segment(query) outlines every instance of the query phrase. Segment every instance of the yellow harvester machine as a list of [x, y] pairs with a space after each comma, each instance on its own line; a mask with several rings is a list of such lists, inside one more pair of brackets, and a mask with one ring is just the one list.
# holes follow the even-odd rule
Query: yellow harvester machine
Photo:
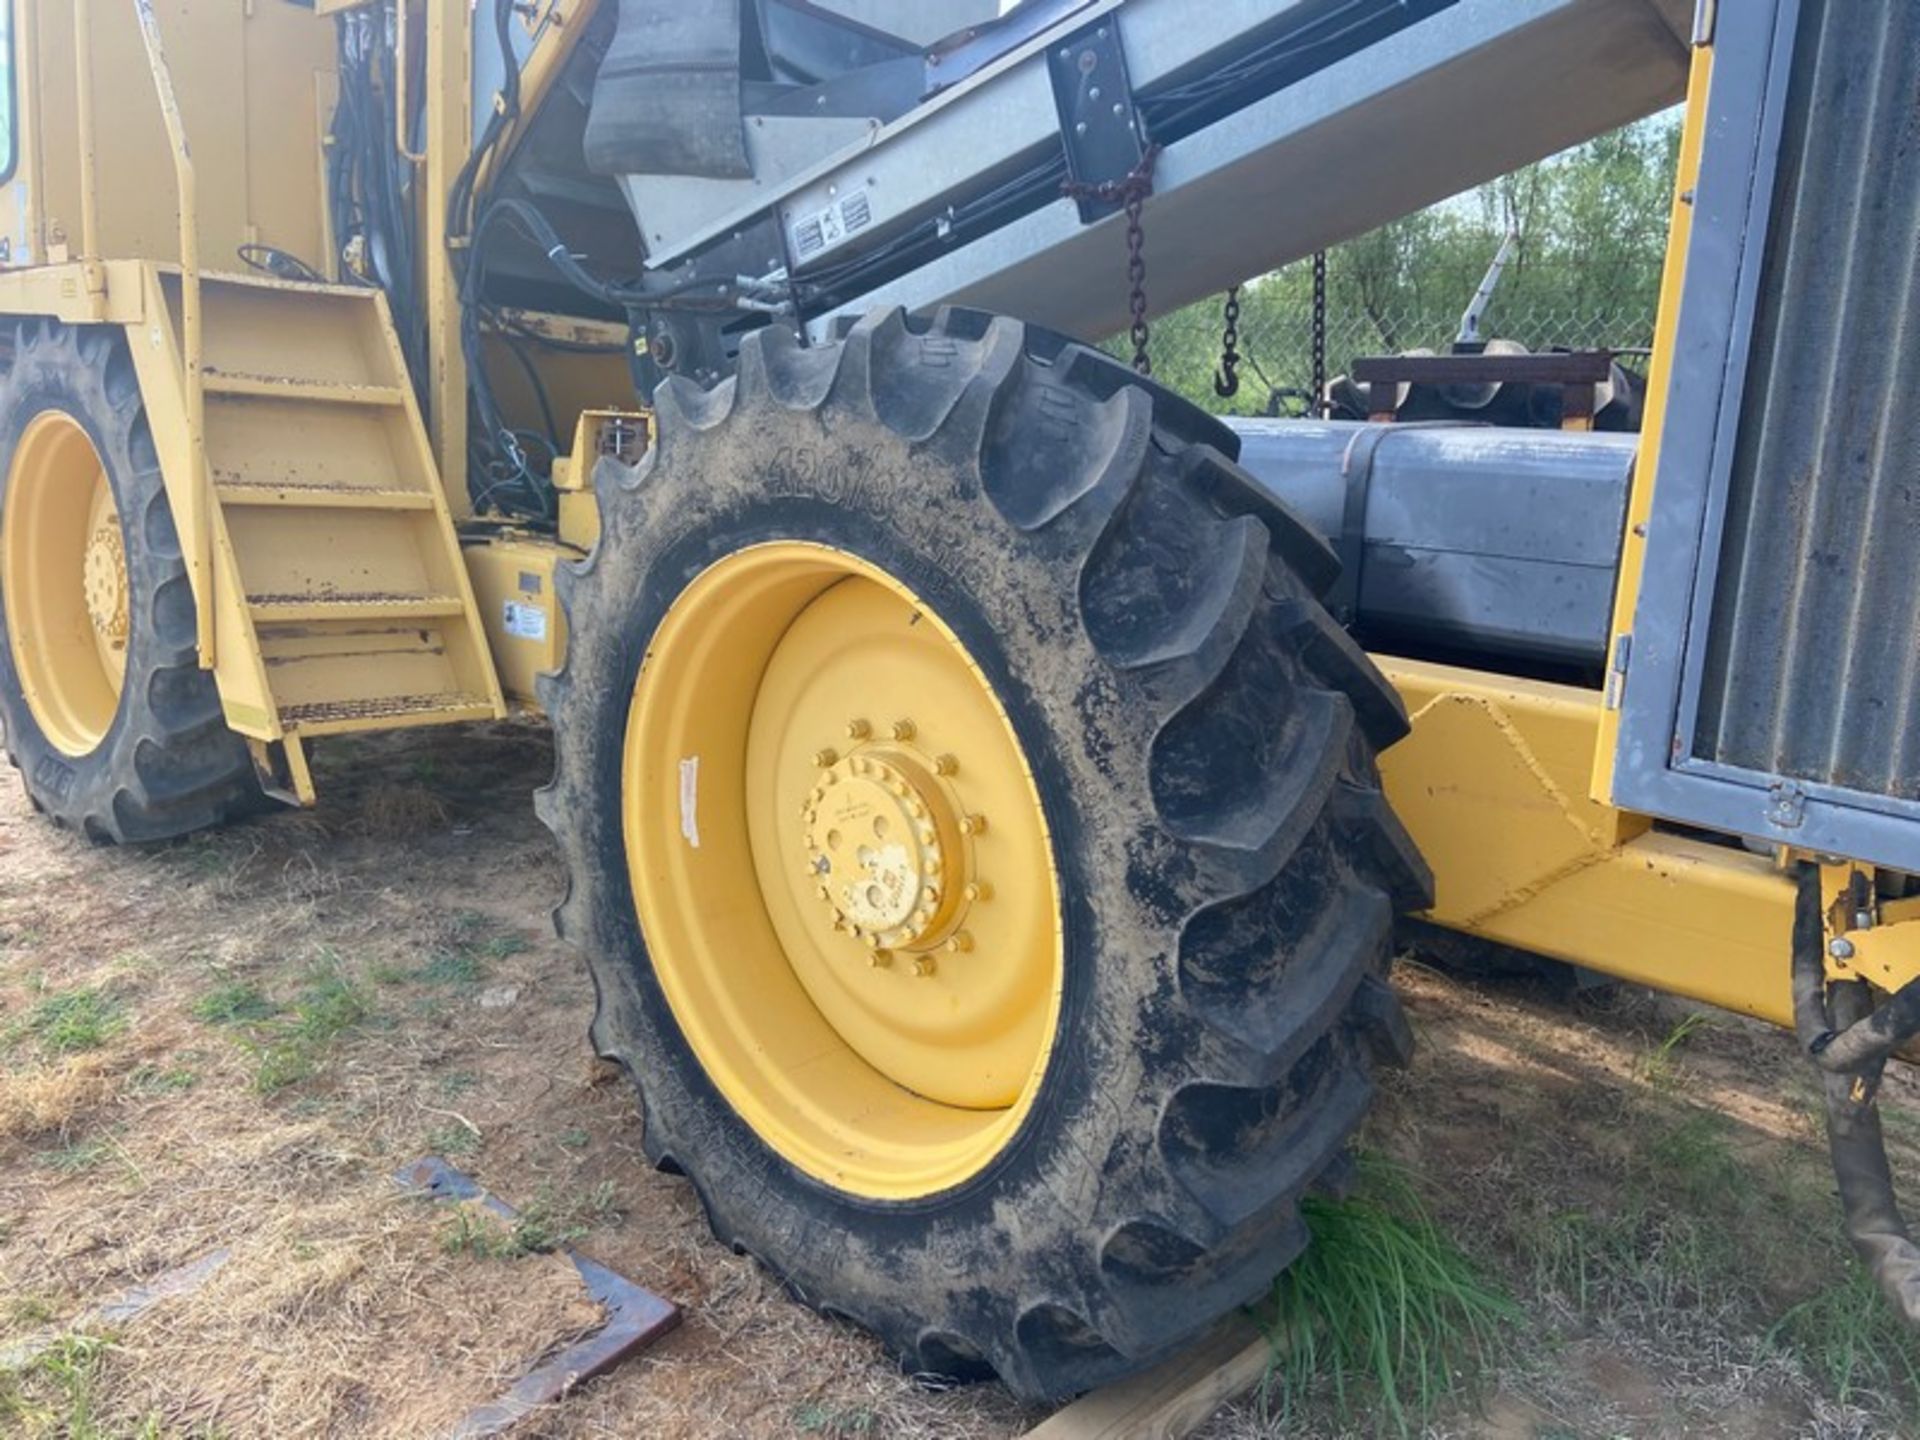
[[[757, 1254], [810, 1303], [868, 1325], [918, 1371], [998, 1374], [1023, 1396], [1060, 1396], [1141, 1366], [1260, 1293], [1306, 1242], [1299, 1197], [1340, 1181], [1379, 1066], [1403, 1059], [1409, 1036], [1386, 973], [1402, 913], [1790, 1026], [1826, 1076], [1834, 1153], [1853, 1237], [1897, 1304], [1920, 1313], [1920, 1261], [1893, 1204], [1874, 1101], [1882, 1066], [1920, 1025], [1920, 499], [1914, 369], [1920, 350], [1920, 7], [1800, 0], [1030, 0], [1012, 10], [961, 0], [0, 0], [0, 607], [0, 721], [35, 807], [100, 842], [152, 842], [314, 797], [308, 752], [332, 735], [544, 712], [559, 758], [538, 806], [572, 873], [557, 923], [594, 969], [594, 1043], [641, 1084], [649, 1154], [691, 1177], [721, 1239]], [[1644, 426], [1636, 437], [1595, 430], [1617, 376], [1588, 357], [1450, 356], [1357, 374], [1373, 422], [1227, 427], [1077, 337], [1109, 334], [1684, 98], [1688, 116]], [[1394, 423], [1423, 380], [1551, 396], [1557, 430]]]

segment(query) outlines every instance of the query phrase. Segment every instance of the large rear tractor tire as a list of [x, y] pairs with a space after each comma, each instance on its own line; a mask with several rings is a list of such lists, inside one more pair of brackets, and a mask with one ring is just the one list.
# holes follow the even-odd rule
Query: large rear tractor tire
[[52, 320], [25, 320], [15, 332], [13, 363], [0, 382], [0, 720], [8, 754], [36, 808], [100, 843], [155, 842], [221, 823], [258, 805], [261, 796], [246, 746], [226, 725], [212, 676], [197, 668], [195, 607], [136, 376], [123, 334], [109, 327], [71, 327]]
[[735, 379], [708, 393], [672, 381], [658, 394], [658, 444], [636, 469], [602, 462], [600, 545], [560, 583], [573, 635], [566, 667], [543, 690], [557, 738], [556, 776], [538, 804], [570, 867], [558, 929], [587, 954], [599, 995], [593, 1042], [639, 1083], [650, 1158], [691, 1178], [720, 1239], [760, 1258], [806, 1303], [869, 1327], [915, 1372], [999, 1376], [1023, 1398], [1060, 1398], [1142, 1367], [1262, 1293], [1307, 1242], [1300, 1197], [1342, 1183], [1377, 1064], [1404, 1060], [1410, 1034], [1386, 980], [1394, 913], [1427, 903], [1430, 876], [1383, 800], [1373, 757], [1407, 728], [1395, 694], [1319, 604], [1337, 569], [1330, 551], [1235, 466], [1230, 433], [1099, 353], [1007, 320], [955, 309], [925, 321], [878, 313], [838, 344], [806, 349], [774, 328], [748, 338]]

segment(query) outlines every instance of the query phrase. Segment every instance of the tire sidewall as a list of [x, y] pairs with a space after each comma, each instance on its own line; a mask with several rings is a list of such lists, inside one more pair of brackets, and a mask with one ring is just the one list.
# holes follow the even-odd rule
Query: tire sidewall
[[[91, 369], [47, 364], [44, 346], [24, 347], [7, 379], [0, 383], [0, 455], [7, 459], [0, 471], [0, 517], [4, 517], [14, 481], [13, 459], [29, 426], [49, 412], [59, 412], [84, 429], [104, 467], [118, 514], [132, 595], [132, 574], [140, 546], [127, 521], [134, 498], [127, 480], [134, 468], [125, 428], [105, 429], [98, 418], [113, 414], [98, 374]], [[0, 592], [0, 713], [8, 746], [40, 802], [59, 813], [81, 798], [89, 771], [101, 768], [100, 759], [116, 750], [127, 727], [129, 698], [124, 686], [111, 724], [94, 750], [83, 756], [70, 756], [50, 741], [26, 699], [24, 683], [13, 654], [12, 633], [4, 592]], [[137, 620], [137, 606], [130, 606], [127, 674], [136, 674], [149, 638]]]
[[[603, 575], [593, 593], [621, 600], [579, 615], [568, 663], [581, 709], [554, 715], [565, 745], [586, 749], [593, 796], [595, 942], [612, 942], [616, 994], [602, 994], [602, 1017], [639, 1036], [640, 1081], [658, 1150], [683, 1158], [717, 1222], [739, 1227], [724, 1239], [760, 1254], [780, 1254], [789, 1282], [802, 1289], [859, 1267], [861, 1256], [887, 1255], [905, 1269], [944, 1265], [960, 1286], [979, 1257], [1005, 1247], [1008, 1214], [1058, 1216], [1060, 1244], [1080, 1242], [1100, 1198], [1088, 1189], [1113, 1138], [1132, 1128], [1119, 1113], [1135, 1100], [1125, 1083], [1143, 978], [1168, 973], [1171, 935], [1146, 940], [1157, 959], [1148, 965], [1095, 964], [1128, 943], [1114, 932], [1117, 916], [1140, 938], [1152, 928], [1128, 887], [1128, 840], [1083, 810], [1091, 758], [1150, 738], [1104, 733], [1103, 708], [1078, 687], [1046, 686], [1079, 701], [1043, 703], [1027, 671], [1037, 657], [1078, 667], [1089, 680], [1104, 670], [1079, 624], [1074, 589], [1058, 580], [1066, 555], [998, 520], [967, 466], [932, 449], [909, 447], [883, 425], [855, 425], [839, 417], [802, 447], [715, 446], [710, 465], [655, 464], [615, 523], [633, 527], [618, 551], [630, 589]], [[652, 638], [683, 589], [709, 566], [747, 547], [784, 540], [827, 544], [873, 564], [907, 586], [952, 629], [987, 676], [1024, 750], [1050, 833], [1062, 927], [1063, 992], [1053, 1048], [1031, 1109], [1014, 1135], [979, 1173], [935, 1195], [904, 1201], [872, 1200], [825, 1185], [779, 1156], [725, 1101], [691, 1050], [654, 973], [634, 905], [619, 804], [629, 703]], [[992, 584], [966, 584], [970, 564], [994, 564]], [[1132, 798], [1135, 818], [1153, 814], [1144, 788]], [[713, 464], [743, 472], [716, 476]]]
[[[1019, 325], [973, 312], [945, 312], [919, 325], [880, 311], [836, 347], [801, 348], [776, 329], [748, 337], [737, 378], [708, 393], [671, 383], [656, 396], [656, 443], [637, 469], [606, 460], [594, 476], [603, 534], [590, 557], [557, 577], [571, 632], [566, 666], [540, 687], [556, 737], [556, 772], [537, 809], [560, 843], [570, 886], [555, 915], [561, 937], [583, 949], [597, 990], [593, 1043], [639, 1082], [647, 1155], [692, 1179], [718, 1238], [765, 1261], [798, 1299], [872, 1328], [908, 1365], [942, 1374], [975, 1374], [983, 1361], [1026, 1398], [1057, 1397], [1127, 1372], [1260, 1295], [1308, 1239], [1299, 1199], [1344, 1174], [1343, 1150], [1372, 1093], [1369, 1061], [1403, 1048], [1390, 992], [1378, 985], [1392, 903], [1418, 862], [1386, 815], [1358, 714], [1390, 741], [1392, 693], [1313, 600], [1332, 557], [1215, 448], [1207, 427], [1085, 348], [1030, 346]], [[633, 894], [623, 826], [627, 723], [644, 660], [674, 602], [714, 563], [773, 542], [826, 544], [886, 572], [940, 616], [983, 672], [1019, 738], [1050, 833], [1063, 929], [1063, 1006], [1032, 1110], [979, 1173], [937, 1194], [901, 1202], [852, 1195], [799, 1171], [759, 1138], [706, 1076], [652, 971]]]
[[[125, 839], [128, 822], [145, 825], [142, 769], [151, 758], [143, 748], [168, 741], [168, 727], [155, 711], [156, 696], [167, 698], [172, 712], [218, 713], [213, 677], [199, 671], [193, 651], [194, 603], [125, 339], [119, 332], [28, 320], [21, 327], [15, 363], [0, 387], [0, 517], [13, 481], [12, 460], [27, 429], [39, 417], [58, 410], [84, 429], [102, 463], [117, 510], [127, 572], [129, 623], [125, 678], [113, 719], [95, 749], [82, 756], [69, 756], [49, 739], [26, 701], [0, 593], [0, 710], [8, 749], [32, 796], [53, 818], [102, 842]], [[240, 775], [239, 741], [229, 735], [223, 739], [197, 738], [179, 760], [195, 770], [213, 761]], [[191, 814], [203, 824], [237, 805], [231, 780]]]

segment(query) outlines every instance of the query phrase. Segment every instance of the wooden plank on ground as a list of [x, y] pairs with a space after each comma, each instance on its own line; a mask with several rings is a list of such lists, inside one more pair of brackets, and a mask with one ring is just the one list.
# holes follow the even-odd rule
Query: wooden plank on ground
[[1223, 1406], [1253, 1388], [1267, 1375], [1274, 1354], [1270, 1340], [1248, 1320], [1237, 1318], [1223, 1324], [1208, 1339], [1138, 1375], [1086, 1395], [1027, 1433], [1027, 1440], [1182, 1440], [1200, 1427]]

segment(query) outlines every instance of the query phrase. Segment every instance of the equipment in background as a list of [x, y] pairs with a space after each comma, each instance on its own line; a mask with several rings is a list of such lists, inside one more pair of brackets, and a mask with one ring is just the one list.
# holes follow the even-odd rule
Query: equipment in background
[[1604, 664], [1623, 522], [1637, 448], [1635, 437], [1449, 424], [1382, 425], [1339, 421], [1232, 419], [1245, 469], [1331, 543], [1344, 567], [1330, 598], [1335, 613], [1372, 651], [1453, 660], [1475, 655], [1511, 671], [1593, 681]]
[[1441, 355], [1425, 350], [1356, 360], [1349, 375], [1337, 377], [1327, 389], [1332, 418], [1389, 422], [1429, 422], [1451, 420], [1514, 428], [1586, 430], [1637, 433], [1645, 407], [1646, 380], [1618, 363], [1613, 352], [1554, 350], [1535, 353], [1515, 341], [1495, 340]]

